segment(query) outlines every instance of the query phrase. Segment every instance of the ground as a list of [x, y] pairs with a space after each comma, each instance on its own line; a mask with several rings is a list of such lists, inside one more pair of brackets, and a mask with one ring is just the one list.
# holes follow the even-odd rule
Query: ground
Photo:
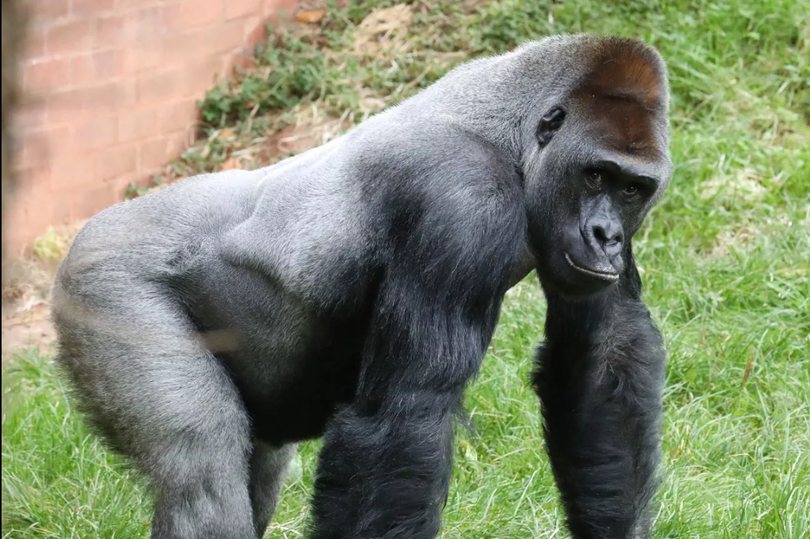
[[[810, 7], [805, 0], [742, 0], [727, 4], [707, 0], [549, 1], [420, 0], [404, 6], [376, 0], [300, 18], [315, 21], [276, 32], [249, 71], [211, 91], [200, 107], [206, 124], [198, 144], [169, 167], [160, 182], [206, 170], [261, 166], [339, 135], [365, 117], [412, 94], [467, 58], [506, 51], [520, 42], [552, 33], [586, 31], [639, 37], [659, 48], [668, 63], [673, 93], [672, 149], [675, 173], [669, 192], [634, 241], [645, 287], [645, 298], [664, 334], [669, 352], [662, 487], [656, 498], [655, 538], [734, 539], [808, 539], [810, 527], [810, 198]], [[40, 277], [3, 292], [17, 302], [3, 317], [2, 532], [4, 538], [88, 537], [147, 538], [150, 500], [142, 482], [85, 427], [51, 361], [49, 346], [7, 345], [22, 326], [9, 324], [47, 314], [47, 276], [70, 240], [52, 234], [40, 240], [33, 266]], [[533, 348], [541, 337], [545, 302], [533, 275], [508, 294], [501, 320], [481, 374], [468, 391], [467, 406], [474, 428], [459, 431], [451, 494], [444, 512], [443, 538], [523, 539], [568, 537], [543, 446], [537, 400], [528, 384]], [[304, 537], [319, 442], [303, 444], [267, 537], [290, 539]]]

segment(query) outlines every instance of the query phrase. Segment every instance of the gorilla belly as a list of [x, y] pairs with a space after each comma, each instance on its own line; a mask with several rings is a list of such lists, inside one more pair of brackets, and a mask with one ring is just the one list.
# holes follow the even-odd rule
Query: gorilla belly
[[[307, 346], [280, 354], [278, 348], [267, 343], [250, 343], [234, 352], [224, 352], [217, 355], [228, 370], [241, 394], [250, 417], [255, 437], [275, 445], [319, 437], [337, 408], [353, 399], [356, 390], [361, 354], [362, 340], [347, 333], [342, 334], [338, 328], [329, 328], [314, 334], [307, 334]], [[275, 335], [282, 341], [290, 337], [268, 332], [268, 341]]]
[[208, 270], [199, 279], [189, 278], [180, 283], [189, 314], [208, 348], [222, 363], [238, 388], [250, 416], [254, 435], [269, 443], [277, 444], [319, 437], [337, 407], [352, 400], [356, 388], [366, 323], [363, 313], [319, 314], [317, 308], [307, 304], [272, 278], [246, 269], [209, 261]]

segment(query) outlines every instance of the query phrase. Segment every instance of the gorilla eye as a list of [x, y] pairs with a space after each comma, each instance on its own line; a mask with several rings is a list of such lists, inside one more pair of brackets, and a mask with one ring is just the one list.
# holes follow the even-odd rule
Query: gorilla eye
[[627, 198], [635, 198], [641, 191], [641, 186], [638, 184], [629, 184], [622, 189], [622, 194]]
[[591, 189], [597, 190], [601, 190], [603, 181], [603, 177], [601, 172], [597, 170], [593, 170], [586, 173], [586, 182]]

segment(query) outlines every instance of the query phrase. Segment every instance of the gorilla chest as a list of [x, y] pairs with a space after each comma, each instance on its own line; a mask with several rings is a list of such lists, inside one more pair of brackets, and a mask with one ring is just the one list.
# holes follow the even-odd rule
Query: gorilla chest
[[355, 393], [367, 321], [367, 308], [355, 307], [339, 316], [318, 314], [318, 310], [277, 282], [251, 273], [245, 273], [225, 279], [223, 275], [214, 276], [217, 287], [196, 287], [193, 314], [210, 350], [218, 357], [232, 378], [250, 415], [255, 436], [275, 444], [319, 437], [338, 406], [351, 401]]
[[268, 442], [277, 444], [319, 437], [338, 406], [352, 401], [356, 389], [364, 338], [363, 334], [345, 324], [317, 321], [296, 327], [280, 324], [257, 341], [250, 342], [244, 347], [233, 353], [220, 356], [230, 373], [244, 400], [245, 405], [251, 417], [255, 435]]

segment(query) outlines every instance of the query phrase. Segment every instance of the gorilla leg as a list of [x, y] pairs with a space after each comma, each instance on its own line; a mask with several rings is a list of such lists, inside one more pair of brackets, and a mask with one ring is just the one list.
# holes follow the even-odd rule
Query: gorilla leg
[[289, 463], [294, 455], [296, 448], [295, 443], [277, 447], [255, 439], [250, 464], [250, 495], [256, 532], [258, 537], [262, 538], [277, 505], [281, 488], [285, 478]]
[[664, 372], [664, 354], [660, 335], [651, 322], [648, 311], [639, 298], [640, 284], [631, 257], [619, 286], [595, 298], [572, 302], [549, 294], [545, 341], [538, 354], [539, 369], [533, 380], [543, 403], [547, 446], [552, 466], [567, 512], [570, 531], [576, 539], [644, 539], [649, 537], [650, 523], [648, 508], [655, 487], [655, 471], [659, 456], [661, 401]]
[[[64, 296], [61, 288], [54, 289], [59, 298], [55, 319], [60, 331], [59, 361], [69, 373], [90, 418], [115, 449], [129, 457], [148, 477], [155, 493], [155, 506], [152, 533], [153, 539], [255, 539], [255, 533], [248, 487], [250, 439], [248, 415], [234, 385], [218, 360], [201, 345], [192, 325], [164, 290], [141, 283], [69, 283], [72, 298], [82, 298], [80, 303]], [[121, 290], [138, 290], [138, 296], [124, 300]]]
[[238, 425], [227, 426], [221, 417], [209, 416], [206, 421], [211, 423], [205, 431], [177, 437], [173, 442], [160, 448], [150, 478], [157, 488], [152, 534], [152, 539], [215, 539], [219, 538], [252, 539], [256, 538], [248, 490], [248, 468], [244, 452], [234, 447], [233, 441], [239, 439], [247, 441], [247, 432]]

